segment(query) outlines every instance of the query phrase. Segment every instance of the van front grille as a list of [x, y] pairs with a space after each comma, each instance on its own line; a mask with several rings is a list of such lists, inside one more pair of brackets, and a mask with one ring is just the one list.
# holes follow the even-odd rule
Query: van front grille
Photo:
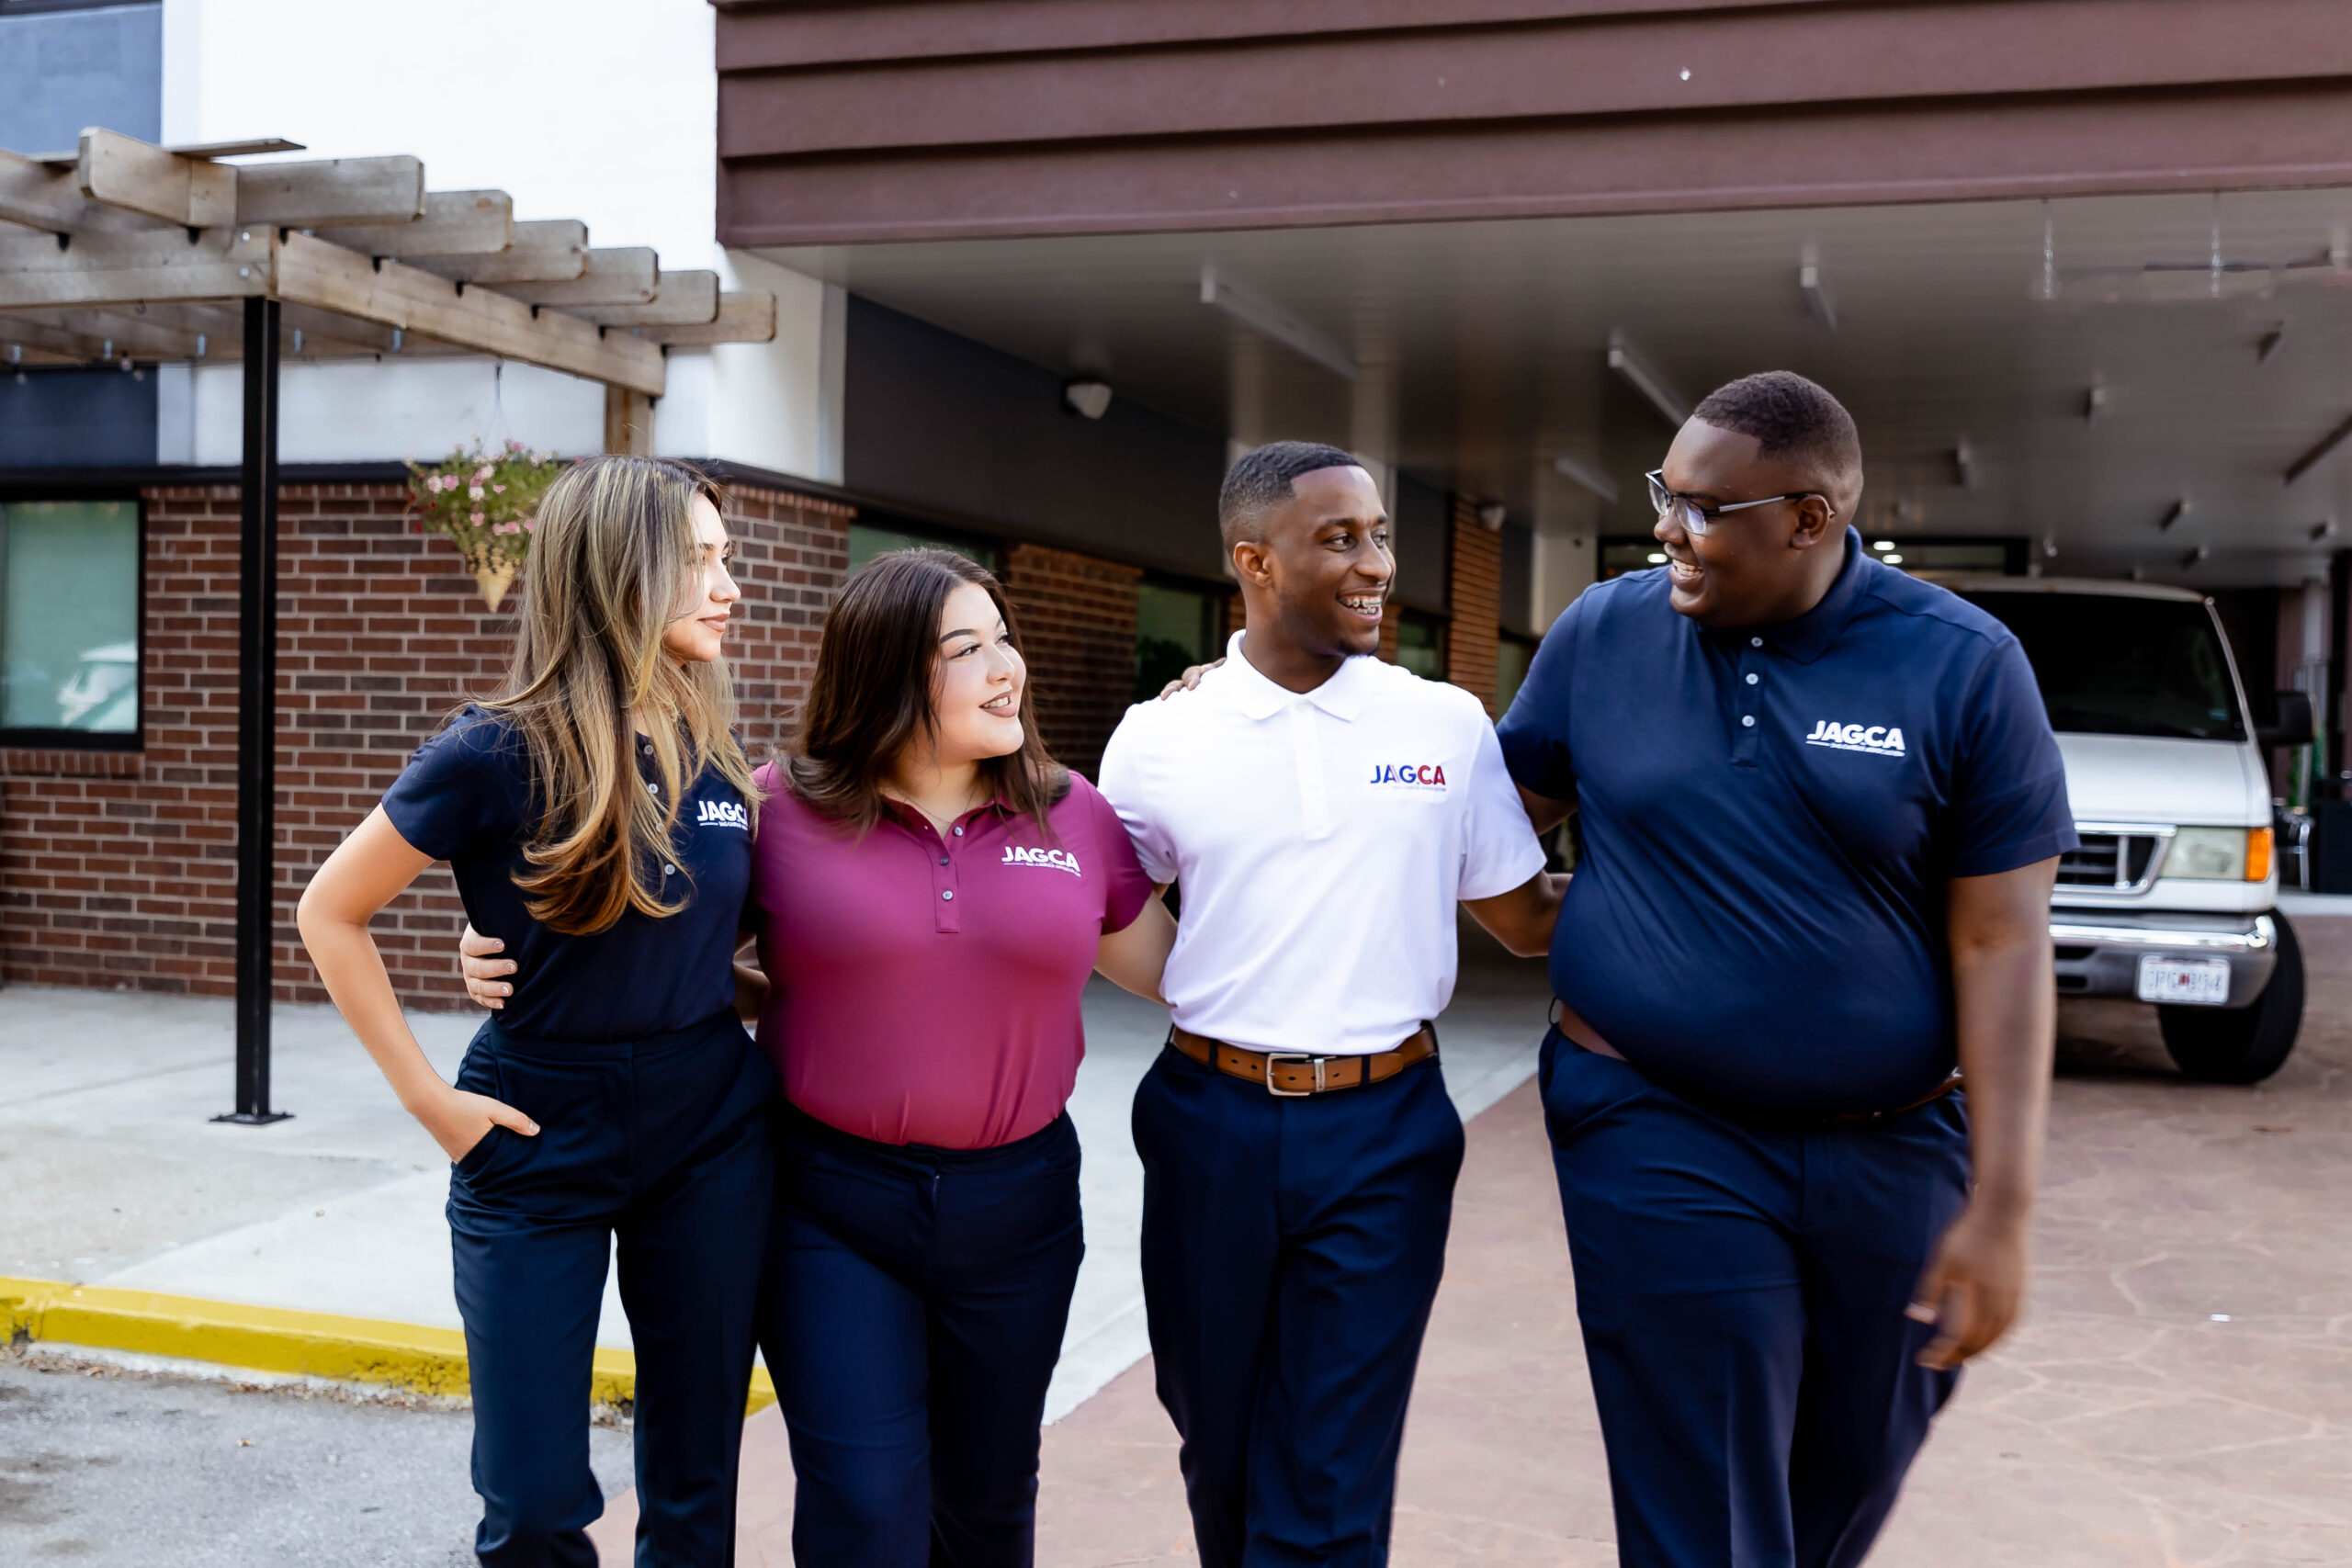
[[2081, 848], [2061, 856], [2056, 880], [2060, 886], [2099, 889], [2116, 892], [2139, 892], [2148, 886], [2162, 836], [2153, 832], [2081, 831]]

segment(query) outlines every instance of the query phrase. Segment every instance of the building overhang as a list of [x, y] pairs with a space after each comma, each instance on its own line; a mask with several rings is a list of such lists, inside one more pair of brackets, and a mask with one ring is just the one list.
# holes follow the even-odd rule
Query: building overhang
[[1686, 0], [1473, 0], [1439, 7], [1407, 0], [1019, 0], [948, 6], [931, 0], [718, 0], [719, 239], [748, 246], [1303, 226], [2302, 186], [2352, 183], [2352, 32], [2328, 0], [1965, 0], [1866, 6]]

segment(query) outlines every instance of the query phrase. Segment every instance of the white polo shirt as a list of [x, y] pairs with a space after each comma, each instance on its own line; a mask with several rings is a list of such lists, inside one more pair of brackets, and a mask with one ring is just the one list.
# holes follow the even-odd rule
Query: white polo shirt
[[1207, 672], [1195, 691], [1132, 706], [1105, 748], [1100, 788], [1122, 818], [1152, 880], [1182, 883], [1182, 917], [1162, 987], [1177, 1024], [1197, 1034], [1259, 1050], [1353, 1055], [1389, 1050], [1447, 1006], [1457, 972], [1454, 902], [1497, 896], [1523, 884], [1545, 864], [1481, 703], [1470, 693], [1364, 656], [1349, 660], [1325, 684], [1302, 695], [1277, 685], [1248, 664], [1236, 633], [1224, 665]]

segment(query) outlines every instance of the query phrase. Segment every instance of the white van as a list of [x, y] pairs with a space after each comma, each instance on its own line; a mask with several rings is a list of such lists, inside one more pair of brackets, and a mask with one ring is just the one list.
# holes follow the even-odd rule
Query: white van
[[2033, 665], [2065, 763], [2070, 802], [2083, 846], [2060, 862], [2052, 921], [2060, 996], [2126, 996], [2156, 1005], [2165, 1045], [2186, 1075], [2209, 1081], [2247, 1085], [2270, 1076], [2288, 1057], [2300, 1030], [2306, 991], [2301, 953], [2290, 925], [2276, 908], [2278, 874], [2268, 749], [2310, 739], [2311, 708], [2301, 694], [2280, 694], [2278, 727], [2257, 733], [2211, 604], [2196, 592], [2153, 585], [2063, 579], [1939, 574], [1935, 580], [2001, 620], [2016, 633]]

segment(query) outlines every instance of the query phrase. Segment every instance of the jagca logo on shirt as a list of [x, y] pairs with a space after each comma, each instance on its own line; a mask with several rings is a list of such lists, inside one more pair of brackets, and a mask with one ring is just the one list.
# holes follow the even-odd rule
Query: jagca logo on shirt
[[729, 827], [748, 832], [749, 826], [747, 809], [741, 803], [704, 800], [698, 802], [697, 824], [706, 827], [712, 826]]
[[1904, 735], [1900, 728], [1845, 723], [1823, 719], [1817, 722], [1814, 730], [1804, 738], [1806, 744], [1886, 756], [1903, 756], [1906, 754]]
[[1447, 786], [1442, 764], [1375, 763], [1369, 782], [1370, 785], [1442, 790]]
[[1074, 856], [1060, 849], [1033, 849], [1018, 846], [1007, 846], [1001, 863], [1046, 867], [1065, 871], [1074, 875], [1082, 875], [1080, 864]]

